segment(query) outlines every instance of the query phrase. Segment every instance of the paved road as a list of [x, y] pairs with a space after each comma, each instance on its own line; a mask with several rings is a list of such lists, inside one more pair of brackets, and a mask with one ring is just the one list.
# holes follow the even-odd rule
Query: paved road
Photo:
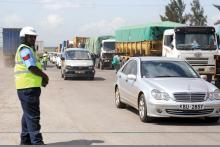
[[[62, 144], [67, 145], [101, 145], [105, 144], [110, 145], [114, 145], [118, 144], [123, 145], [142, 145], [146, 144], [151, 145], [170, 145], [174, 144], [185, 145], [189, 145], [193, 144], [200, 145], [204, 144], [207, 145], [220, 144], [220, 122], [216, 124], [212, 124], [206, 123], [200, 119], [164, 119], [158, 120], [152, 123], [143, 123], [140, 121], [136, 111], [132, 108], [122, 109], [116, 109], [114, 103], [114, 92], [113, 88], [115, 76], [115, 72], [111, 70], [97, 71], [96, 76], [94, 81], [85, 80], [81, 79], [64, 81], [60, 75], [60, 71], [53, 66], [50, 66], [46, 72], [48, 73], [50, 80], [48, 87], [42, 88], [41, 103], [41, 121], [43, 134], [45, 143], [54, 145], [58, 145]], [[14, 145], [19, 144], [20, 121], [21, 113], [21, 108], [16, 93], [13, 78], [13, 68], [4, 68], [1, 61], [0, 66], [0, 119], [0, 145]]]

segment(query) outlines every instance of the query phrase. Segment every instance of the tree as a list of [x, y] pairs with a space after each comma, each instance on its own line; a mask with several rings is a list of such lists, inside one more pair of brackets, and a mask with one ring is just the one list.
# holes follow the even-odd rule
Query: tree
[[184, 15], [185, 7], [186, 5], [184, 4], [182, 0], [170, 0], [170, 2], [165, 8], [165, 16], [160, 15], [161, 20], [164, 21], [171, 21], [181, 23], [186, 23], [187, 19], [188, 21], [188, 17], [185, 13]]
[[193, 0], [191, 4], [190, 2], [191, 8], [191, 12], [193, 13], [189, 14], [189, 22], [191, 26], [206, 26], [207, 24], [207, 17], [208, 16], [204, 15], [204, 11], [203, 7], [201, 7], [199, 0]]
[[[220, 11], [220, 5], [212, 5], [215, 7]], [[217, 22], [215, 22], [215, 26], [216, 25], [220, 24], [220, 20], [217, 20]]]

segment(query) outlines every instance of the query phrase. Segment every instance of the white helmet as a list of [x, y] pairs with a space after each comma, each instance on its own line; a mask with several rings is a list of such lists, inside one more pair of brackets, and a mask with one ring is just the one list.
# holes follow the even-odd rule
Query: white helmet
[[37, 36], [36, 30], [34, 28], [27, 26], [25, 27], [23, 27], [20, 32], [20, 37], [25, 37], [25, 35], [30, 35]]

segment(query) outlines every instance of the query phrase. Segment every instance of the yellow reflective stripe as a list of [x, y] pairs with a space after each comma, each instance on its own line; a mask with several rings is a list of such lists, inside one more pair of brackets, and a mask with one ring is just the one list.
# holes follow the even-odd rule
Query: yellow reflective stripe
[[30, 73], [30, 71], [26, 71], [28, 70], [24, 71], [16, 71], [15, 74], [21, 74]]

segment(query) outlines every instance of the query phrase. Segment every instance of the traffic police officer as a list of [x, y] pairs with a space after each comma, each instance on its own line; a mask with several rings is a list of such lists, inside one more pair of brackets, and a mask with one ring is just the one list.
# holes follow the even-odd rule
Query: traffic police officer
[[46, 51], [43, 55], [43, 66], [44, 70], [46, 70], [48, 58], [48, 55]]
[[21, 43], [17, 50], [15, 58], [15, 66], [14, 70], [15, 74], [15, 80], [17, 92], [22, 107], [23, 113], [22, 120], [21, 145], [39, 145], [44, 144], [42, 136], [40, 132], [40, 99], [39, 99], [41, 92], [41, 86], [45, 87], [48, 83], [49, 79], [47, 75], [43, 71], [42, 73], [42, 68], [38, 58], [34, 47], [36, 39], [37, 34], [34, 28], [30, 27], [25, 27], [20, 31]]

